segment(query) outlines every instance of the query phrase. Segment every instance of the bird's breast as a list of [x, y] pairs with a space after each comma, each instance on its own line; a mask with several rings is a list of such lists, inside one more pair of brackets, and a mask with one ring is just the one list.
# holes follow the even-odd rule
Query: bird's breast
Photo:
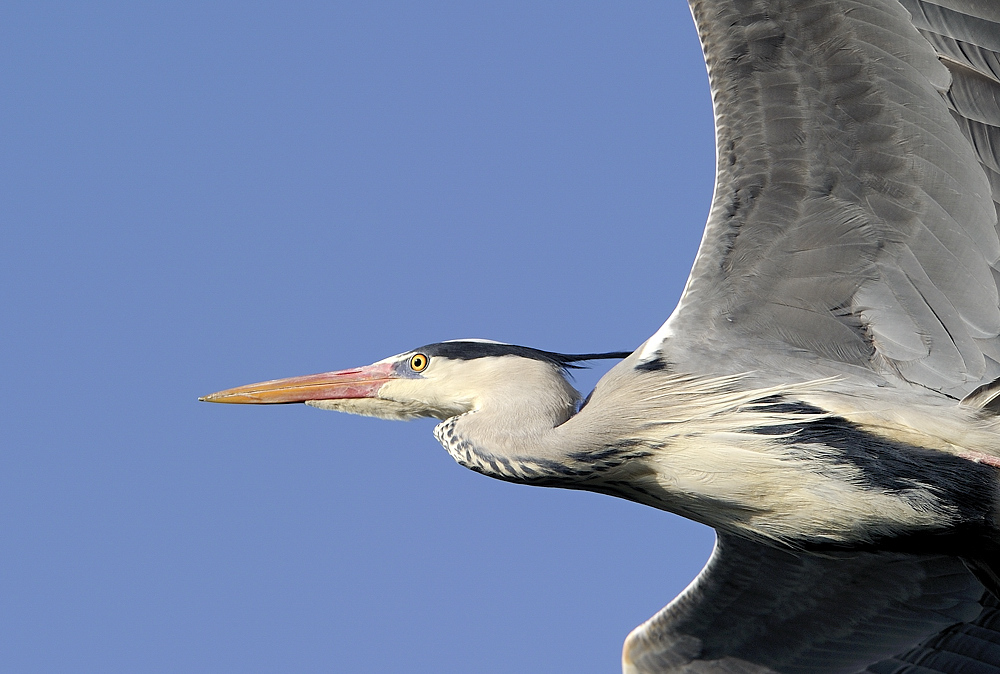
[[956, 533], [997, 538], [998, 469], [988, 463], [972, 461], [952, 453], [904, 443], [870, 432], [840, 417], [816, 415], [798, 423], [744, 427], [734, 424], [738, 431], [693, 432], [664, 439], [642, 460], [649, 470], [632, 470], [635, 479], [617, 479], [618, 495], [681, 514], [714, 527], [767, 542], [778, 542], [800, 548], [849, 547], [912, 547], [925, 540], [931, 545]]

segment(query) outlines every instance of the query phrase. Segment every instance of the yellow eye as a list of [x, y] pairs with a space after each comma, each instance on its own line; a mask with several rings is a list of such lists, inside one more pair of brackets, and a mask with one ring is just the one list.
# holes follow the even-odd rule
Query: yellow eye
[[410, 362], [410, 366], [413, 371], [418, 372], [422, 371], [426, 368], [429, 359], [426, 355], [418, 353], [411, 357]]

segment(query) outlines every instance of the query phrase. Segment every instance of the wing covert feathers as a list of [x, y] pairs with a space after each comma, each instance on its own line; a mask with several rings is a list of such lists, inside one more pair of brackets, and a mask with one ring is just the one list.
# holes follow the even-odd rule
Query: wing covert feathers
[[1000, 373], [1000, 313], [997, 286], [1000, 239], [996, 229], [1000, 181], [1000, 10], [992, 0], [728, 0], [690, 0], [709, 71], [715, 110], [718, 157], [716, 191], [704, 237], [684, 294], [673, 315], [642, 351], [644, 361], [657, 355], [687, 371], [796, 371], [795, 359], [824, 363], [834, 370], [866, 372], [891, 382], [904, 381], [960, 398]]

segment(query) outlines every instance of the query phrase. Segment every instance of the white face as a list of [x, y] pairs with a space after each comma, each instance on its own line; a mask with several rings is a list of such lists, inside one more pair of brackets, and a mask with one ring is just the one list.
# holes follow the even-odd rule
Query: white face
[[406, 420], [421, 417], [449, 418], [472, 410], [475, 405], [475, 395], [470, 395], [475, 389], [478, 378], [474, 375], [480, 368], [473, 365], [476, 361], [458, 361], [440, 357], [431, 358], [415, 350], [382, 360], [377, 364], [392, 364], [396, 377], [384, 383], [373, 398], [315, 400], [305, 403], [316, 408], [395, 420]]
[[404, 420], [420, 417], [445, 419], [478, 409], [488, 403], [491, 408], [503, 407], [513, 401], [535, 400], [541, 406], [571, 407], [578, 395], [567, 383], [557, 367], [543, 361], [513, 356], [486, 357], [466, 359], [429, 355], [413, 351], [380, 361], [377, 365], [392, 365], [393, 376], [380, 387], [374, 397], [364, 398], [313, 400], [306, 403], [318, 408], [390, 419]]

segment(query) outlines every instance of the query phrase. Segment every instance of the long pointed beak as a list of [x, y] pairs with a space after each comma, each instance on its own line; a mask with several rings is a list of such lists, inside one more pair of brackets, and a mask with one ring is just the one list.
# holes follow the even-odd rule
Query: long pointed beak
[[221, 403], [262, 404], [296, 403], [317, 400], [364, 398], [373, 398], [385, 383], [398, 377], [394, 374], [392, 363], [378, 363], [366, 367], [274, 380], [242, 386], [218, 392], [199, 398], [200, 401]]

